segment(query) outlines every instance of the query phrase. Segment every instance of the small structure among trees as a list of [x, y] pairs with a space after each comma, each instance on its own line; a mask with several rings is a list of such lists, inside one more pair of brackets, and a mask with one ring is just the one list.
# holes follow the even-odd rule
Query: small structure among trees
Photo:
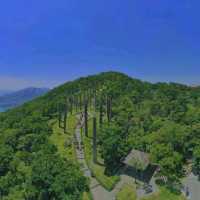
[[139, 180], [146, 183], [149, 183], [155, 172], [157, 168], [157, 166], [156, 165], [151, 163], [149, 154], [135, 149], [132, 149], [128, 155], [123, 159], [123, 163], [126, 167], [126, 172], [130, 175]]
[[123, 163], [129, 167], [132, 167], [138, 170], [140, 170], [144, 171], [150, 164], [150, 158], [149, 154], [146, 153], [135, 149], [132, 149], [132, 150], [127, 156], [123, 162]]

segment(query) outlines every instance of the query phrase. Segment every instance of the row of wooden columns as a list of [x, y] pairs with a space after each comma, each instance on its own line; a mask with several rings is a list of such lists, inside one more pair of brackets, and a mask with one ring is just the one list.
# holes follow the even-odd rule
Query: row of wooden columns
[[[93, 161], [97, 163], [97, 115], [96, 117], [97, 109], [97, 92], [95, 91], [94, 90], [93, 97], [91, 95], [86, 97], [86, 94], [82, 99], [82, 95], [80, 95], [75, 101], [75, 98], [71, 97], [67, 99], [65, 104], [59, 104], [58, 107], [58, 112], [59, 128], [63, 128], [65, 135], [67, 132], [67, 122], [68, 114], [70, 111], [72, 115], [75, 107], [76, 112], [81, 111], [83, 112], [84, 120], [84, 134], [87, 138], [88, 136], [88, 106], [93, 107], [94, 110], [92, 114], [93, 122]], [[110, 122], [112, 117], [112, 99], [111, 97], [107, 95], [105, 99], [102, 94], [100, 94], [99, 99], [99, 125], [100, 129], [101, 129], [103, 125], [104, 111], [104, 101], [106, 104], [107, 119], [109, 123]], [[93, 101], [93, 106], [92, 105], [92, 99]], [[79, 103], [76, 101], [79, 100]]]

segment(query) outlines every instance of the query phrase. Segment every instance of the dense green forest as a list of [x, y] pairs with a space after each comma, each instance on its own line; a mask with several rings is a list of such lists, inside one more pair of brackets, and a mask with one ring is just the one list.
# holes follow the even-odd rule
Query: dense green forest
[[[200, 170], [200, 88], [196, 87], [191, 87], [174, 83], [161, 83], [153, 84], [134, 79], [120, 73], [112, 72], [107, 72], [69, 82], [51, 91], [46, 95], [13, 110], [0, 114], [0, 197], [4, 200], [14, 200], [56, 199], [60, 200], [77, 199], [82, 199], [83, 192], [88, 191], [88, 180], [83, 175], [78, 164], [70, 159], [65, 159], [59, 155], [57, 147], [48, 140], [52, 133], [52, 129], [48, 122], [57, 119], [61, 125], [64, 119], [64, 131], [67, 135], [67, 128], [66, 121], [69, 113], [83, 113], [86, 119], [89, 112], [95, 112], [93, 123], [93, 157], [95, 162], [98, 147], [101, 156], [105, 163], [106, 167], [105, 173], [109, 175], [117, 168], [122, 158], [133, 148], [150, 153], [152, 162], [159, 164], [161, 169], [160, 173], [172, 182], [178, 182], [184, 174], [184, 166], [187, 165], [188, 161], [192, 161], [195, 169]], [[88, 131], [87, 120], [85, 122], [84, 132], [87, 137]]]

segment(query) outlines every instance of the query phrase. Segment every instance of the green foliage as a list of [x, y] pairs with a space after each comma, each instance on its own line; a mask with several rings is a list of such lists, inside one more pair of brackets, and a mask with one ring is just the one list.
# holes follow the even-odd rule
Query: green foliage
[[184, 198], [183, 195], [179, 194], [173, 193], [171, 191], [164, 187], [161, 187], [160, 190], [160, 192], [156, 194], [154, 194], [148, 197], [140, 199], [143, 200], [186, 200], [185, 196]]
[[[110, 124], [104, 126], [99, 137], [102, 155], [105, 161], [108, 171], [115, 168], [128, 153], [131, 148], [135, 148], [146, 152], [151, 153], [152, 161], [160, 165], [161, 173], [167, 177], [169, 181], [178, 181], [183, 174], [183, 167], [187, 160], [193, 156], [194, 149], [198, 148], [200, 140], [199, 135], [199, 126], [200, 112], [199, 108], [200, 104], [200, 99], [199, 88], [193, 88], [178, 84], [173, 83], [167, 84], [163, 83], [153, 84], [138, 82], [133, 82], [127, 79], [121, 82], [121, 86], [117, 83], [113, 83], [110, 85], [109, 92], [116, 98], [113, 98], [113, 118]], [[197, 164], [198, 157], [196, 153], [195, 155]]]
[[134, 185], [133, 184], [131, 185], [124, 185], [120, 192], [117, 194], [117, 198], [115, 199], [120, 200], [128, 200], [126, 199], [131, 200], [137, 200], [136, 189]]
[[34, 199], [42, 198], [43, 199], [61, 199], [59, 200], [68, 199], [80, 199], [82, 193], [87, 189], [87, 184], [86, 180], [82, 175], [78, 167], [68, 161], [63, 160], [57, 155], [50, 152], [48, 154], [43, 152], [39, 152], [39, 154], [35, 156], [38, 158], [33, 162], [32, 169], [32, 173], [31, 180], [32, 186], [37, 192]]
[[198, 173], [198, 175], [200, 175], [199, 170], [200, 172], [200, 146], [199, 146], [195, 148], [194, 153], [194, 166], [196, 170]]
[[55, 120], [52, 120], [50, 124], [51, 124], [53, 133], [52, 134], [49, 138], [50, 143], [54, 144], [56, 146], [61, 157], [66, 159], [74, 161], [76, 160], [75, 152], [72, 142], [73, 144], [74, 125], [75, 127], [76, 120], [76, 116], [72, 116], [72, 115], [68, 117], [68, 122], [70, 126], [68, 128], [68, 133], [66, 134], [63, 133], [63, 129], [58, 127], [60, 126], [58, 124]]
[[[67, 98], [70, 103], [70, 111], [75, 112], [79, 112], [83, 110], [83, 103], [84, 97], [87, 97], [90, 106], [93, 94], [96, 93], [97, 101], [96, 109], [101, 109], [101, 115], [103, 115], [103, 123], [97, 133], [98, 149], [101, 149], [101, 155], [106, 166], [106, 172], [110, 173], [118, 166], [120, 162], [127, 154], [132, 147], [150, 153], [153, 161], [159, 164], [161, 168], [161, 173], [166, 176], [172, 181], [177, 180], [182, 174], [182, 168], [188, 158], [194, 158], [194, 165], [199, 169], [200, 119], [200, 89], [173, 83], [168, 84], [164, 83], [152, 84], [133, 79], [122, 74], [113, 72], [109, 72], [94, 76], [90, 76], [85, 78], [81, 78], [73, 82], [69, 82], [51, 91], [47, 94], [18, 108], [0, 114], [0, 196], [4, 199], [75, 199], [81, 199], [83, 192], [87, 190], [87, 182], [74, 162], [66, 159], [60, 152], [64, 152], [61, 146], [60, 138], [52, 132], [52, 126], [48, 124], [53, 120], [58, 119], [59, 114], [58, 109], [58, 105], [66, 105]], [[107, 112], [109, 115], [109, 120], [108, 124], [105, 116]], [[66, 126], [70, 127], [72, 123], [69, 120]], [[105, 104], [108, 97], [110, 103]], [[55, 138], [55, 142], [51, 141]]]
[[113, 172], [114, 169], [119, 165], [121, 157], [122, 158], [128, 152], [129, 148], [127, 142], [121, 139], [125, 136], [124, 135], [123, 130], [117, 126], [115, 125], [111, 125], [108, 127], [106, 127], [102, 130], [100, 139], [102, 148], [102, 156], [107, 167], [107, 171], [106, 171], [108, 174]]
[[[104, 164], [104, 160], [103, 160], [98, 151], [97, 157], [97, 161], [95, 164], [93, 161], [93, 154], [92, 149], [93, 151], [92, 144], [92, 120], [89, 120], [88, 126], [89, 130], [89, 137], [83, 137], [84, 143], [84, 147], [85, 157], [87, 164], [95, 178], [96, 178], [101, 185], [109, 191], [111, 191], [114, 187], [120, 180], [120, 177], [116, 175], [105, 174], [106, 169], [106, 165]], [[100, 129], [96, 132], [99, 133]]]

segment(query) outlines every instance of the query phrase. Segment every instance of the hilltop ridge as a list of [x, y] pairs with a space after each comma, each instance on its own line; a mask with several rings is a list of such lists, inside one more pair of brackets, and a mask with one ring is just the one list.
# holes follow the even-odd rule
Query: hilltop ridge
[[[119, 176], [115, 171], [120, 167], [121, 161], [133, 148], [148, 153], [153, 161], [161, 167], [158, 176], [165, 176], [169, 182], [178, 183], [185, 176], [183, 167], [188, 165], [187, 161], [190, 157], [196, 170], [200, 170], [199, 160], [200, 128], [200, 94], [198, 89], [175, 83], [158, 83], [154, 84], [138, 80], [117, 72], [106, 72], [95, 75], [80, 78], [66, 83], [51, 90], [44, 95], [13, 109], [0, 114], [0, 161], [0, 191], [4, 198], [21, 200], [42, 198], [59, 200], [70, 199], [82, 200], [83, 193], [88, 191], [88, 185], [87, 178], [85, 178], [73, 156], [73, 150], [77, 145], [73, 142], [75, 128], [77, 124], [77, 115], [84, 115], [84, 127], [82, 127], [84, 135], [83, 143], [86, 153], [87, 162], [94, 175], [105, 188], [109, 190], [119, 181]], [[99, 165], [97, 161], [102, 161]]]

